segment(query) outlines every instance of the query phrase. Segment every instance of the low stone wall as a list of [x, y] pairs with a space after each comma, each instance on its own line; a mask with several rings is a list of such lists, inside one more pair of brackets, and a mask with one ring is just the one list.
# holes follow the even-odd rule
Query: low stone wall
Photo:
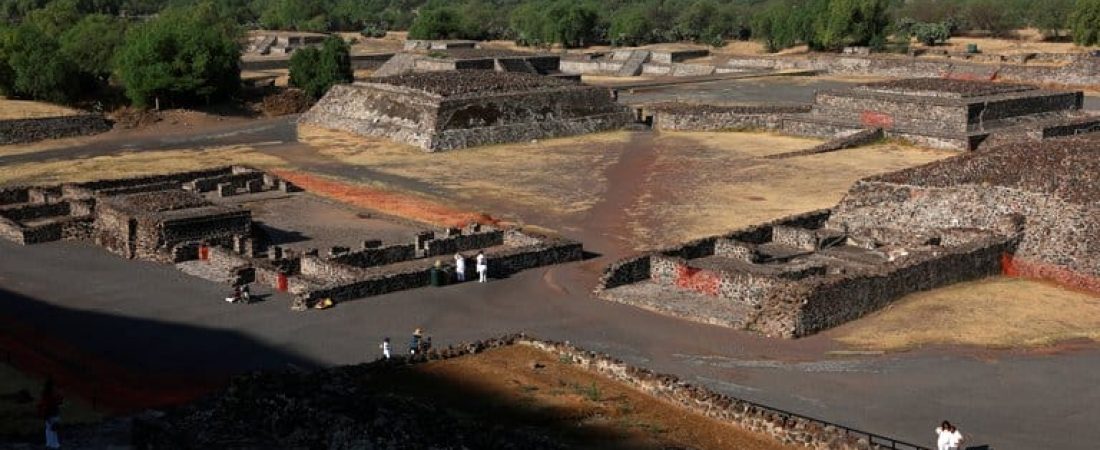
[[646, 107], [646, 112], [651, 112], [653, 117], [653, 127], [658, 130], [677, 131], [708, 131], [750, 129], [779, 129], [782, 125], [783, 119], [790, 114], [806, 113], [810, 111], [810, 105], [798, 106], [726, 106], [675, 104], [658, 104]]
[[[868, 433], [845, 429], [826, 422], [720, 394], [704, 387], [695, 386], [672, 375], [655, 373], [647, 369], [631, 366], [606, 354], [583, 350], [566, 343], [541, 340], [522, 335], [514, 337], [506, 337], [497, 342], [472, 346], [472, 353], [491, 346], [506, 345], [510, 341], [520, 345], [528, 345], [548, 352], [587, 370], [633, 387], [659, 399], [679, 406], [692, 412], [754, 432], [769, 435], [785, 445], [825, 450], [855, 450], [889, 448], [871, 443], [866, 438]], [[912, 445], [898, 442], [905, 448], [922, 448]]]
[[[543, 340], [523, 334], [511, 334], [497, 337], [432, 349], [417, 355], [401, 356], [359, 365], [323, 369], [306, 374], [292, 373], [253, 374], [235, 379], [230, 388], [236, 398], [249, 397], [251, 401], [288, 392], [294, 404], [305, 405], [306, 410], [285, 412], [279, 416], [287, 420], [297, 420], [298, 416], [312, 417], [316, 414], [310, 405], [326, 403], [313, 396], [302, 397], [301, 392], [319, 392], [301, 384], [329, 386], [333, 392], [354, 392], [346, 382], [376, 371], [402, 371], [413, 365], [462, 357], [512, 345], [530, 346], [581, 369], [633, 388], [683, 409], [751, 432], [768, 436], [787, 446], [823, 450], [877, 450], [889, 448], [926, 449], [919, 446], [725, 395], [704, 387], [694, 385], [677, 377], [630, 365], [607, 354], [585, 350], [567, 343]], [[246, 427], [252, 427], [268, 418], [217, 409], [227, 404], [237, 408], [238, 402], [215, 398], [212, 403], [197, 403], [164, 414], [146, 415], [135, 419], [133, 427], [134, 443], [161, 448], [192, 447], [197, 441], [216, 446], [237, 442], [237, 428], [222, 428], [221, 432], [233, 430], [226, 434], [205, 435], [209, 430], [204, 421], [210, 415], [224, 416]], [[323, 436], [331, 434], [341, 421], [324, 420], [304, 428]], [[242, 416], [253, 420], [240, 422]], [[875, 444], [869, 441], [870, 436], [875, 436]]]
[[425, 257], [444, 255], [452, 255], [464, 251], [468, 251], [488, 248], [504, 244], [504, 232], [500, 230], [490, 230], [470, 233], [463, 233], [425, 241], [423, 247]]
[[884, 131], [880, 128], [873, 128], [845, 134], [809, 149], [784, 153], [768, 155], [764, 156], [765, 159], [784, 159], [794, 157], [825, 153], [852, 148], [873, 143], [884, 138]]
[[801, 337], [854, 320], [879, 309], [911, 293], [929, 290], [961, 282], [985, 278], [1002, 273], [1001, 261], [1004, 254], [1012, 252], [1017, 244], [1016, 238], [990, 237], [948, 250], [946, 254], [909, 259], [901, 266], [885, 266], [876, 274], [853, 277], [826, 277], [823, 282], [810, 285], [791, 284], [789, 290], [778, 293], [767, 302], [751, 328], [769, 335]]
[[614, 262], [606, 268], [597, 285], [595, 292], [597, 294], [604, 290], [635, 283], [643, 281], [650, 277], [650, 269], [651, 258], [649, 254], [644, 254], [618, 260]]
[[365, 249], [333, 257], [331, 261], [336, 263], [363, 268], [386, 265], [411, 260], [417, 257], [414, 244], [399, 244], [382, 247]]
[[0, 121], [0, 145], [27, 143], [47, 139], [53, 139], [96, 134], [110, 130], [111, 126], [102, 114], [79, 114], [81, 115], [4, 120]]

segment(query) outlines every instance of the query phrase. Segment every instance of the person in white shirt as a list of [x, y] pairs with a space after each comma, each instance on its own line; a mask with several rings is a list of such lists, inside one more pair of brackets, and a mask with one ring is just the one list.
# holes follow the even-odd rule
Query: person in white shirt
[[466, 264], [464, 256], [459, 253], [456, 253], [455, 257], [455, 269], [456, 279], [459, 283], [465, 281]]
[[391, 343], [389, 338], [385, 337], [383, 341], [380, 345], [384, 358], [388, 361], [391, 357]]
[[960, 432], [949, 422], [945, 420], [941, 425], [934, 430], [937, 435], [937, 450], [957, 450], [964, 440], [964, 439]]
[[483, 283], [487, 282], [487, 263], [486, 258], [483, 252], [479, 251], [476, 257], [476, 270], [479, 276], [479, 282]]

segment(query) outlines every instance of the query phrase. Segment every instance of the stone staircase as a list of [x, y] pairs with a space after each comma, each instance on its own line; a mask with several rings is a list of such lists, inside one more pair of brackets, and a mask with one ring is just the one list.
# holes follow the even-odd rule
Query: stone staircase
[[642, 50], [633, 50], [630, 55], [623, 63], [621, 67], [616, 73], [615, 75], [621, 77], [629, 77], [641, 75], [643, 68], [643, 66], [650, 57], [650, 52]]
[[513, 72], [534, 74], [538, 74], [538, 71], [526, 59], [518, 58], [500, 58], [496, 61], [501, 71], [506, 72]]

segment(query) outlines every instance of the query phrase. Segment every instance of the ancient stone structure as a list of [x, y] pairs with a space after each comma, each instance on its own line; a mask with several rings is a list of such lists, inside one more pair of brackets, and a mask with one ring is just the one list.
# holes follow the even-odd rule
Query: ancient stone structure
[[[867, 439], [871, 434], [722, 394], [676, 377], [633, 366], [604, 353], [588, 351], [569, 344], [517, 334], [459, 344], [413, 356], [333, 368], [306, 373], [286, 371], [250, 374], [236, 379], [229, 388], [206, 401], [167, 410], [165, 414], [143, 416], [136, 420], [133, 429], [135, 442], [158, 448], [215, 448], [229, 445], [261, 448], [275, 446], [350, 448], [379, 446], [429, 448], [560, 448], [560, 442], [525, 434], [511, 427], [489, 426], [489, 431], [467, 429], [463, 421], [454, 421], [447, 412], [391, 395], [376, 396], [377, 389], [362, 389], [363, 380], [372, 379], [371, 374], [408, 370], [408, 366], [455, 358], [512, 345], [528, 346], [544, 351], [559, 360], [639, 390], [651, 396], [690, 411], [756, 433], [772, 437], [784, 445], [821, 450], [870, 450], [920, 447], [876, 434], [874, 443]], [[262, 426], [261, 421], [298, 424], [293, 428]], [[274, 415], [256, 415], [256, 409], [269, 408]], [[385, 421], [376, 416], [384, 410]]]
[[380, 78], [368, 83], [334, 86], [298, 123], [346, 131], [365, 136], [381, 136], [430, 151], [437, 151], [508, 142], [513, 142], [595, 132], [619, 128], [634, 121], [634, 116], [627, 108], [614, 102], [606, 89], [581, 85], [538, 75], [474, 70], [409, 74]]
[[0, 145], [27, 143], [47, 139], [52, 139], [97, 134], [110, 130], [111, 125], [102, 114], [89, 114], [70, 115], [53, 117], [41, 117], [5, 120], [0, 120]]
[[1044, 139], [1100, 131], [1100, 116], [1092, 115], [1082, 110], [1083, 92], [1041, 90], [1032, 85], [926, 78], [899, 80], [861, 85], [846, 89], [818, 91], [813, 105], [797, 106], [775, 105], [723, 106], [671, 103], [647, 105], [640, 114], [658, 130], [703, 131], [755, 128], [771, 129], [793, 135], [829, 138], [833, 140], [818, 147], [783, 157], [826, 152], [862, 144], [883, 137], [899, 138], [930, 147], [964, 150], [1011, 141]]
[[551, 54], [540, 54], [500, 49], [489, 49], [469, 47], [455, 47], [450, 43], [440, 43], [433, 41], [407, 41], [405, 51], [396, 54], [372, 73], [372, 77], [378, 78], [411, 73], [462, 70], [480, 70], [537, 74], [579, 81], [579, 76], [560, 73], [560, 56]]
[[1079, 122], [1084, 116], [1081, 111], [1084, 93], [1040, 90], [1030, 85], [943, 79], [905, 79], [893, 81], [866, 84], [849, 89], [818, 91], [812, 111], [808, 115], [787, 118], [783, 123], [782, 130], [793, 134], [829, 137], [866, 128], [882, 128], [887, 136], [897, 137], [933, 147], [972, 150], [994, 134], [1040, 132], [1054, 126], [1064, 127], [1067, 123], [1080, 123], [1079, 129], [1084, 130], [1099, 122], [1100, 118]]
[[249, 211], [236, 207], [212, 204], [197, 193], [180, 190], [166, 190], [113, 196], [99, 200], [95, 209], [95, 226], [94, 239], [97, 244], [123, 257], [153, 260], [161, 259], [170, 260], [175, 258], [163, 257], [172, 249], [180, 245], [203, 243], [218, 245], [230, 245], [234, 237], [249, 235], [251, 220]]
[[704, 48], [661, 50], [645, 49], [622, 49], [604, 53], [589, 53], [570, 57], [561, 61], [560, 66], [562, 71], [567, 73], [618, 76], [626, 77], [644, 75], [671, 76], [699, 76], [716, 74], [745, 72], [745, 70], [721, 67], [710, 64], [687, 63], [691, 60], [709, 56], [710, 52]]
[[858, 318], [909, 293], [1003, 273], [1051, 279], [1078, 288], [1100, 293], [1100, 187], [1094, 174], [1100, 160], [1100, 138], [1079, 138], [1007, 145], [857, 182], [836, 208], [787, 218], [619, 261], [608, 268], [596, 292], [603, 298], [699, 321], [787, 337], [802, 336]]
[[812, 107], [808, 105], [758, 105], [730, 106], [675, 103], [659, 103], [644, 106], [642, 113], [643, 117], [651, 117], [653, 128], [662, 131], [721, 131], [755, 129], [779, 129], [784, 119], [792, 114], [808, 113]]
[[299, 195], [296, 186], [271, 174], [251, 168], [238, 166], [152, 176], [47, 186], [0, 188], [0, 237], [25, 245], [58, 240], [91, 241], [122, 257], [171, 263], [190, 275], [228, 284], [254, 282], [298, 294], [297, 306], [306, 306], [321, 298], [341, 301], [431, 285], [435, 260], [445, 261], [439, 274], [448, 282], [455, 278], [453, 254], [462, 253], [467, 257], [466, 280], [476, 279], [473, 257], [477, 251], [485, 251], [490, 277], [504, 277], [531, 268], [583, 259], [581, 243], [529, 234], [516, 229], [501, 229], [473, 224], [463, 229], [426, 230], [413, 234], [408, 242], [386, 245], [370, 236], [358, 236], [355, 251], [350, 245], [330, 248], [324, 257], [318, 250], [295, 252], [277, 246], [267, 230], [253, 222], [251, 212], [236, 202], [238, 197], [251, 201]]

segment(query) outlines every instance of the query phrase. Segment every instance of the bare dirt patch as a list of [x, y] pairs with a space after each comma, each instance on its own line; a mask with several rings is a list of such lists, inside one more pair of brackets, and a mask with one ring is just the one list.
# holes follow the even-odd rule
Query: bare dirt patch
[[1075, 339], [1100, 340], [1100, 297], [1064, 289], [1054, 285], [1034, 281], [998, 277], [910, 295], [887, 307], [860, 320], [837, 328], [829, 333], [839, 342], [861, 349], [897, 351], [929, 345], [966, 345], [1001, 348], [1044, 346]]
[[192, 170], [236, 164], [250, 165], [260, 167], [279, 167], [285, 163], [279, 158], [259, 153], [247, 146], [227, 146], [197, 150], [141, 151], [89, 158], [15, 164], [7, 166], [0, 173], [0, 184], [44, 184], [64, 182], [76, 182], [110, 178], [119, 178], [152, 174]]
[[384, 380], [374, 380], [398, 393], [431, 398], [436, 403], [472, 416], [484, 418], [486, 423], [501, 423], [552, 430], [554, 436], [569, 447], [584, 448], [660, 449], [671, 448], [726, 449], [781, 449], [785, 447], [766, 436], [755, 434], [732, 425], [689, 412], [606, 378], [554, 358], [549, 354], [527, 346], [517, 345], [492, 350], [474, 355], [420, 365], [411, 369], [417, 376], [395, 374]]

